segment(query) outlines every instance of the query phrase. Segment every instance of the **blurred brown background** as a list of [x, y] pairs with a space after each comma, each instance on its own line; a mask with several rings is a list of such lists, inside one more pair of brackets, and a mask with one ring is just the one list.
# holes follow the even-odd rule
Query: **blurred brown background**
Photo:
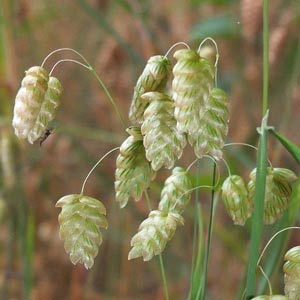
[[[68, 62], [60, 65], [53, 71], [65, 87], [53, 134], [41, 145], [29, 145], [16, 139], [10, 126], [15, 95], [26, 70], [31, 66], [40, 64], [50, 51], [63, 47], [71, 47], [82, 53], [95, 68], [111, 93], [121, 111], [126, 117], [135, 83], [150, 55], [165, 54], [172, 44], [182, 40], [195, 49], [206, 36], [214, 37], [219, 47], [218, 85], [229, 93], [231, 115], [228, 142], [257, 143], [256, 127], [260, 125], [261, 111], [262, 54], [262, 0], [186, 0], [141, 1], [137, 0], [75, 0], [53, 1], [39, 0], [1, 0], [0, 13], [0, 119], [1, 141], [0, 206], [0, 299], [28, 299], [41, 300], [68, 299], [72, 300], [117, 299], [131, 300], [164, 299], [158, 259], [145, 263], [140, 259], [128, 262], [127, 258], [131, 238], [148, 213], [145, 201], [130, 204], [121, 211], [115, 203], [113, 185], [116, 154], [113, 154], [98, 167], [87, 183], [86, 193], [103, 201], [108, 211], [109, 229], [104, 232], [104, 240], [93, 268], [89, 271], [70, 263], [58, 234], [56, 201], [63, 195], [79, 192], [84, 178], [97, 159], [110, 149], [120, 144], [127, 136], [101, 88], [89, 72], [77, 65]], [[299, 26], [300, 0], [287, 1], [271, 0], [270, 5], [270, 123], [298, 145], [300, 120], [300, 75]], [[242, 287], [247, 258], [248, 228], [233, 227], [220, 201], [216, 214], [208, 283], [207, 299], [236, 299]], [[193, 203], [185, 214], [186, 225], [178, 230], [164, 253], [165, 266], [172, 300], [187, 299], [189, 284], [192, 247]], [[244, 147], [228, 147], [223, 155], [234, 172], [246, 176], [255, 165], [255, 152]], [[291, 156], [271, 137], [269, 156], [274, 166], [286, 166], [298, 172]], [[169, 171], [161, 170], [151, 191], [152, 205], [156, 207], [161, 186]], [[64, 58], [79, 59], [70, 52], [61, 52], [54, 55], [47, 61], [46, 67], [49, 71], [56, 61]], [[201, 180], [204, 184], [210, 181], [212, 168], [210, 161], [202, 160]], [[204, 224], [208, 224], [209, 194], [203, 190], [200, 195], [203, 206]], [[188, 166], [193, 159], [191, 150], [187, 150], [179, 165]], [[274, 291], [281, 290], [282, 280], [274, 278]], [[226, 175], [225, 165], [220, 164], [223, 179]]]

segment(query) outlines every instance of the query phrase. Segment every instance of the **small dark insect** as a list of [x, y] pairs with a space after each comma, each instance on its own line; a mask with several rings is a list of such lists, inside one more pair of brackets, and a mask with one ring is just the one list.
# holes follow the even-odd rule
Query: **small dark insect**
[[40, 147], [41, 147], [43, 143], [49, 136], [53, 131], [53, 129], [46, 129], [43, 135], [38, 139], [39, 141], [39, 143]]

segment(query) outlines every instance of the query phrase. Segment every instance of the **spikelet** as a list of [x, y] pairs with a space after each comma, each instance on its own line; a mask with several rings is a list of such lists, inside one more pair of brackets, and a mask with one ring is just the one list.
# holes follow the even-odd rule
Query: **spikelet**
[[223, 201], [228, 213], [236, 225], [244, 225], [247, 219], [251, 216], [253, 209], [253, 202], [249, 199], [247, 190], [246, 185], [242, 177], [236, 175], [232, 175], [227, 177], [223, 184], [221, 189], [222, 191], [222, 197]]
[[152, 259], [152, 257], [161, 253], [162, 253], [167, 243], [173, 236], [178, 225], [183, 225], [183, 218], [179, 214], [171, 212], [163, 212], [158, 210], [150, 211], [148, 218], [141, 223], [138, 233], [132, 238], [131, 243], [132, 248], [127, 256], [129, 260], [134, 258], [143, 257], [143, 261], [148, 261]]
[[43, 102], [41, 106], [40, 111], [37, 118], [35, 123], [28, 135], [28, 141], [31, 143], [35, 142], [39, 137], [41, 137], [47, 128], [48, 124], [55, 118], [56, 114], [56, 110], [60, 103], [60, 97], [62, 93], [63, 89], [61, 84], [58, 79], [54, 77], [50, 77], [48, 83], [48, 88]]
[[14, 110], [14, 114], [12, 124], [15, 130], [15, 134], [21, 139], [27, 138], [29, 133], [33, 127], [35, 123], [39, 113], [46, 92], [48, 87], [48, 82], [49, 76], [47, 71], [41, 67], [35, 66], [27, 70], [25, 76], [22, 81], [21, 86], [16, 96]]
[[131, 105], [129, 113], [129, 118], [133, 124], [143, 123], [143, 115], [147, 105], [146, 101], [141, 101], [141, 95], [147, 92], [154, 91], [163, 91], [166, 86], [170, 72], [171, 64], [167, 57], [159, 55], [150, 57], [142, 73], [139, 78], [135, 87]]
[[284, 274], [285, 294], [287, 296], [288, 300], [300, 300], [300, 246], [296, 246], [287, 251], [285, 255], [285, 259], [286, 261], [283, 267]]
[[254, 298], [251, 299], [253, 300], [289, 300], [286, 296], [282, 295], [262, 295], [258, 296]]
[[126, 130], [130, 135], [123, 143], [120, 148], [120, 153], [116, 161], [115, 183], [116, 201], [119, 202], [121, 208], [125, 207], [129, 199], [132, 198], [137, 201], [141, 198], [142, 194], [149, 186], [151, 180], [155, 178], [156, 173], [152, 170], [150, 162], [146, 159], [144, 146], [143, 145], [143, 137], [139, 127], [132, 126]]
[[[282, 215], [283, 211], [287, 208], [288, 204], [289, 198], [292, 192], [292, 188], [291, 183], [297, 179], [296, 175], [290, 170], [282, 168], [268, 168], [267, 172], [266, 185], [264, 205], [264, 224], [271, 224], [275, 222]], [[256, 175], [256, 168], [250, 174], [250, 180], [248, 184], [249, 197], [253, 200], [254, 196], [255, 185]]]
[[173, 69], [174, 78], [172, 83], [173, 95], [172, 94], [175, 104], [175, 109], [174, 114], [177, 121], [177, 128], [180, 132], [184, 132], [190, 135], [197, 134], [201, 125], [201, 119], [206, 109], [208, 98], [213, 86], [214, 69], [208, 60], [201, 58], [195, 50], [182, 49], [175, 52], [174, 56], [177, 61]]
[[99, 201], [93, 198], [79, 194], [75, 194], [69, 195], [60, 198], [56, 204], [56, 207], [61, 207], [63, 211], [59, 214], [60, 236], [64, 241], [64, 245], [66, 252], [70, 255], [70, 259], [73, 264], [82, 263], [87, 270], [92, 267], [94, 263], [94, 259], [98, 252], [100, 244], [102, 243], [102, 234], [99, 228], [107, 228], [106, 210], [103, 204]]
[[219, 159], [222, 157], [222, 149], [224, 145], [224, 140], [228, 132], [228, 122], [229, 118], [228, 103], [228, 98], [225, 92], [217, 88], [213, 88], [206, 105], [206, 110], [203, 115], [201, 119], [201, 125], [197, 132], [191, 133], [188, 137], [189, 142], [194, 148], [195, 153], [198, 158], [204, 157], [202, 155], [208, 154], [212, 155], [214, 158]]
[[144, 121], [141, 127], [141, 131], [144, 136], [143, 142], [146, 153], [146, 157], [151, 163], [152, 169], [156, 171], [164, 166], [169, 169], [173, 167], [176, 159], [181, 157], [183, 149], [186, 144], [186, 140], [185, 136], [177, 131], [176, 126], [176, 121], [174, 117], [174, 104], [170, 97], [166, 94], [158, 92], [149, 92], [142, 95], [141, 98], [144, 101], [149, 102], [149, 105], [144, 113]]
[[170, 212], [175, 213], [182, 214], [186, 206], [190, 200], [191, 191], [192, 187], [192, 183], [188, 175], [187, 171], [180, 167], [175, 167], [172, 172], [172, 173], [166, 180], [163, 188], [161, 194], [161, 199], [159, 205], [159, 210], [165, 212]]

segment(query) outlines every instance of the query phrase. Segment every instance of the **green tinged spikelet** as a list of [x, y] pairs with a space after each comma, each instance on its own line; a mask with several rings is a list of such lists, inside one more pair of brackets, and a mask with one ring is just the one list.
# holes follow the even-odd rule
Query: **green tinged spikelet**
[[34, 66], [29, 69], [25, 72], [25, 76], [22, 81], [21, 86], [16, 96], [15, 101], [14, 112], [12, 124], [15, 130], [15, 134], [16, 134], [18, 138], [23, 139], [27, 138], [30, 132], [34, 126], [42, 105], [48, 86], [48, 82], [49, 76], [47, 71], [43, 68], [39, 66]]
[[163, 166], [169, 169], [171, 169], [174, 165], [175, 160], [181, 157], [183, 149], [186, 144], [186, 140], [185, 136], [177, 131], [176, 126], [176, 121], [174, 117], [174, 104], [169, 95], [159, 92], [149, 92], [142, 95], [141, 99], [149, 104], [144, 113], [144, 121], [141, 127], [141, 131], [144, 136], [143, 142], [146, 153], [146, 157], [151, 163], [153, 170], [157, 171]]
[[201, 58], [196, 51], [187, 49], [182, 49], [175, 52], [174, 56], [177, 61], [173, 69], [174, 78], [172, 82], [172, 87], [173, 93], [172, 98], [174, 99], [175, 107], [174, 115], [177, 121], [177, 128], [180, 132], [187, 133], [188, 136], [197, 134], [201, 126], [201, 120], [205, 112], [208, 99], [214, 83], [213, 81], [214, 75], [214, 68], [207, 59]]
[[180, 167], [176, 167], [172, 170], [172, 174], [166, 179], [161, 194], [161, 199], [159, 205], [159, 209], [160, 211], [177, 213], [182, 214], [185, 208], [190, 200], [192, 185], [192, 183], [186, 170]]
[[56, 110], [60, 103], [60, 99], [63, 89], [61, 84], [58, 79], [54, 77], [50, 77], [48, 83], [48, 88], [46, 93], [38, 115], [34, 125], [28, 135], [28, 141], [31, 143], [35, 142], [39, 137], [41, 137], [47, 128], [48, 124], [55, 118], [56, 114]]
[[231, 175], [225, 179], [221, 188], [222, 194], [222, 198], [227, 211], [233, 221], [235, 225], [244, 225], [247, 219], [251, 216], [253, 209], [253, 202], [249, 199], [247, 190], [246, 185], [242, 177], [235, 175]]
[[196, 133], [191, 133], [188, 137], [189, 142], [194, 148], [195, 153], [198, 158], [200, 158], [204, 155], [209, 154], [213, 156], [214, 158], [219, 159], [222, 157], [222, 149], [224, 145], [224, 140], [228, 132], [228, 122], [229, 118], [228, 103], [228, 98], [225, 92], [217, 88], [213, 88], [208, 98], [206, 105], [206, 109], [201, 119], [201, 125]]
[[175, 232], [178, 225], [183, 225], [183, 218], [179, 214], [171, 212], [163, 212], [159, 210], [155, 210], [150, 212], [148, 218], [141, 223], [138, 233], [132, 238], [131, 243], [132, 248], [127, 256], [129, 260], [134, 258], [143, 257], [143, 261], [149, 261], [154, 256], [162, 253], [165, 248], [167, 243], [173, 236]]
[[127, 129], [127, 131], [130, 135], [122, 144], [120, 148], [120, 153], [116, 161], [115, 183], [116, 201], [119, 202], [121, 208], [125, 207], [129, 199], [131, 198], [137, 201], [141, 198], [143, 192], [149, 187], [151, 180], [155, 178], [156, 173], [151, 167], [150, 162], [146, 159], [145, 150], [143, 143], [143, 137], [141, 133], [140, 127], [132, 126]]
[[285, 255], [285, 259], [286, 261], [283, 267], [284, 275], [284, 286], [285, 294], [289, 300], [300, 300], [300, 246], [296, 246], [287, 251]]
[[92, 267], [94, 263], [94, 259], [98, 252], [100, 244], [102, 243], [102, 234], [99, 228], [107, 228], [106, 210], [103, 204], [96, 199], [80, 194], [74, 194], [65, 196], [59, 199], [55, 206], [62, 208], [58, 218], [60, 226], [59, 230], [60, 236], [64, 241], [64, 245], [66, 252], [70, 255], [70, 259], [73, 264], [82, 263], [87, 270]]
[[135, 87], [133, 96], [129, 112], [129, 118], [133, 124], [138, 124], [143, 122], [143, 115], [145, 110], [148, 104], [140, 98], [144, 93], [152, 91], [158, 91], [162, 92], [165, 88], [171, 71], [171, 64], [168, 58], [164, 56], [160, 55], [150, 57], [142, 73], [139, 78]]
[[[270, 168], [270, 166], [267, 170], [266, 185], [265, 197], [264, 208], [264, 224], [271, 224], [281, 217], [283, 211], [287, 208], [289, 199], [291, 195], [292, 191], [292, 183], [298, 178], [291, 170], [283, 168]], [[250, 174], [250, 180], [248, 184], [249, 197], [253, 200], [254, 196], [255, 185], [256, 175], [256, 168]]]

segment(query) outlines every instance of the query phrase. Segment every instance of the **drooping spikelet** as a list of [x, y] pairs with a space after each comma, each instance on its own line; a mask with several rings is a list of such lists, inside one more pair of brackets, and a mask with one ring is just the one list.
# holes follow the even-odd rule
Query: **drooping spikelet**
[[49, 76], [47, 71], [43, 68], [39, 66], [34, 66], [27, 70], [25, 76], [22, 81], [21, 86], [16, 96], [14, 110], [14, 114], [12, 124], [15, 130], [15, 134], [21, 139], [27, 138], [29, 133], [32, 129], [35, 124], [37, 118], [41, 108], [48, 86], [48, 82]]
[[[265, 195], [264, 210], [264, 220], [265, 224], [271, 224], [275, 222], [282, 215], [283, 211], [287, 208], [289, 199], [291, 195], [292, 191], [292, 182], [296, 180], [297, 176], [291, 170], [282, 168], [268, 168], [267, 172], [266, 185]], [[248, 184], [249, 197], [253, 200], [254, 196], [255, 185], [256, 175], [256, 168], [250, 174], [250, 180]]]
[[92, 267], [94, 263], [94, 259], [98, 252], [100, 244], [102, 243], [102, 234], [99, 228], [107, 228], [106, 210], [103, 204], [99, 201], [93, 198], [80, 194], [66, 195], [57, 201], [56, 207], [61, 207], [63, 211], [59, 214], [60, 236], [64, 241], [64, 245], [66, 252], [70, 255], [70, 259], [73, 264], [82, 263], [88, 269]]
[[133, 124], [138, 124], [143, 122], [143, 115], [147, 105], [146, 101], [141, 101], [141, 95], [147, 92], [154, 91], [162, 91], [165, 89], [171, 69], [171, 64], [168, 58], [160, 55], [156, 55], [151, 57], [148, 61], [142, 73], [139, 78], [135, 87], [131, 105], [129, 113], [129, 118]]
[[223, 201], [228, 213], [236, 225], [244, 225], [247, 219], [251, 216], [253, 209], [253, 202], [249, 199], [247, 190], [246, 185], [242, 177], [236, 175], [232, 175], [227, 177], [223, 183], [221, 190], [222, 190], [222, 197]]
[[204, 154], [209, 154], [219, 160], [222, 156], [222, 149], [224, 145], [224, 140], [228, 132], [228, 122], [229, 118], [228, 103], [228, 98], [225, 92], [217, 88], [213, 88], [209, 96], [206, 106], [206, 110], [203, 115], [200, 121], [201, 126], [199, 128], [197, 132], [191, 133], [188, 137], [189, 142], [194, 148], [195, 153], [198, 158], [201, 158]]
[[34, 125], [30, 131], [28, 135], [28, 141], [31, 143], [35, 142], [39, 137], [41, 137], [47, 128], [48, 124], [55, 118], [56, 114], [56, 110], [60, 103], [60, 97], [62, 93], [63, 89], [61, 84], [58, 79], [54, 77], [50, 77], [48, 83], [48, 88], [45, 97]]
[[126, 130], [130, 135], [123, 143], [120, 148], [120, 153], [116, 161], [115, 183], [116, 199], [119, 203], [121, 208], [125, 207], [129, 199], [132, 198], [137, 201], [141, 198], [142, 194], [149, 186], [151, 181], [155, 176], [155, 172], [151, 167], [150, 162], [146, 159], [145, 150], [143, 143], [143, 137], [139, 127], [132, 126]]
[[129, 253], [128, 258], [129, 260], [134, 258], [143, 257], [143, 261], [148, 261], [152, 259], [152, 257], [159, 254], [163, 251], [166, 246], [167, 242], [172, 238], [178, 225], [183, 225], [183, 218], [179, 214], [171, 212], [164, 212], [159, 210], [155, 210], [150, 212], [148, 218], [141, 223], [138, 233], [132, 238], [131, 243], [132, 248]]
[[144, 121], [141, 127], [141, 131], [144, 136], [143, 142], [145, 149], [147, 158], [151, 163], [152, 168], [156, 171], [164, 166], [169, 169], [173, 167], [176, 159], [181, 157], [183, 149], [186, 144], [186, 140], [185, 136], [177, 131], [176, 126], [176, 121], [174, 117], [174, 104], [169, 95], [158, 92], [149, 92], [142, 95], [141, 99], [149, 103], [149, 104], [144, 113]]
[[284, 274], [285, 294], [286, 295], [288, 300], [300, 300], [300, 246], [296, 246], [287, 251], [285, 255], [285, 259], [286, 261], [283, 267]]
[[177, 129], [181, 132], [187, 133], [189, 135], [196, 135], [201, 126], [201, 120], [206, 109], [208, 98], [213, 86], [214, 69], [208, 60], [201, 58], [196, 51], [187, 49], [182, 49], [175, 52], [174, 56], [177, 61], [173, 69], [174, 78], [172, 83], [173, 95], [172, 94], [175, 104], [175, 109], [174, 114], [177, 121]]
[[262, 295], [258, 296], [254, 298], [251, 299], [253, 300], [289, 300], [286, 296], [282, 295]]
[[172, 172], [172, 173], [166, 180], [163, 188], [161, 194], [161, 199], [159, 205], [159, 210], [165, 212], [170, 212], [175, 213], [182, 214], [184, 210], [190, 199], [191, 191], [192, 187], [192, 183], [186, 170], [180, 167], [175, 167]]

